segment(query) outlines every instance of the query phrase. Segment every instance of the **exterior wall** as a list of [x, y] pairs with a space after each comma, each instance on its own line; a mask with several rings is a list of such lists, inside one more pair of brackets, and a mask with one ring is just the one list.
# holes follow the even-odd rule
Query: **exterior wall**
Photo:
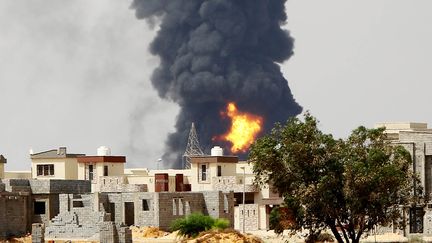
[[5, 173], [4, 168], [4, 163], [0, 163], [0, 179], [5, 178], [4, 171]]
[[[42, 223], [46, 224], [55, 216], [59, 213], [59, 195], [57, 194], [39, 194], [35, 195], [32, 195], [31, 199], [30, 208], [29, 207], [32, 217], [31, 222], [34, 223]], [[43, 214], [35, 214], [34, 202], [45, 202], [45, 213]]]
[[[168, 229], [172, 221], [194, 212], [200, 212], [206, 215], [209, 215], [215, 218], [227, 218], [233, 225], [234, 217], [233, 193], [211, 192], [179, 192], [175, 193], [165, 192], [158, 193], [142, 192], [135, 192], [133, 193], [101, 193], [108, 198], [104, 202], [104, 206], [106, 213], [113, 214], [113, 218], [116, 224], [126, 223], [125, 203], [133, 203], [134, 207], [134, 224], [140, 226], [156, 226], [166, 230]], [[147, 201], [148, 210], [144, 209], [143, 200]]]
[[7, 179], [30, 179], [32, 178], [32, 174], [31, 171], [5, 171], [4, 174], [4, 178]]
[[[257, 230], [259, 229], [259, 205], [257, 204], [245, 204], [245, 209], [243, 212], [243, 205], [236, 206], [234, 210], [235, 223], [234, 228], [241, 231], [243, 228], [243, 219], [245, 222], [245, 229], [246, 231]], [[242, 218], [245, 217], [244, 219]]]
[[55, 217], [51, 221], [46, 228], [45, 233], [45, 240], [50, 240], [59, 238], [62, 239], [73, 239], [71, 238], [86, 239], [99, 234], [100, 228], [99, 229], [101, 223], [107, 220], [107, 216], [104, 210], [99, 211], [99, 202], [101, 199], [98, 193], [94, 194], [62, 194], [59, 196], [60, 206], [60, 213]]
[[[78, 169], [77, 160], [76, 158], [72, 158], [38, 159], [34, 159], [33, 157], [32, 162], [32, 168], [31, 170], [32, 174], [32, 178], [43, 179], [78, 179]], [[54, 166], [54, 175], [52, 176], [37, 176], [37, 165], [41, 165], [42, 164], [53, 164]]]
[[87, 172], [88, 174], [88, 165], [90, 164], [94, 166], [93, 176], [93, 180], [91, 181], [92, 185], [92, 192], [99, 192], [101, 186], [100, 182], [101, 182], [100, 178], [104, 176], [104, 167], [108, 165], [108, 176], [123, 176], [124, 174], [124, 163], [116, 163], [102, 162], [99, 162], [95, 163], [78, 163], [77, 168], [77, 175], [78, 179], [85, 180], [89, 179], [88, 178]]
[[28, 218], [28, 198], [27, 196], [14, 193], [0, 192], [0, 239], [15, 235], [17, 236], [21, 236], [28, 232], [29, 221]]
[[141, 175], [143, 176], [128, 175], [127, 178], [128, 183], [131, 184], [143, 184], [147, 185], [147, 191], [150, 192], [155, 192], [155, 180], [153, 175]]

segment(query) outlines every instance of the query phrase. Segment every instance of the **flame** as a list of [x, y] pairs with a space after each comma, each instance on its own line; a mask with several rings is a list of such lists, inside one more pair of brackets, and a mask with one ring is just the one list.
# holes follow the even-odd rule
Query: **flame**
[[235, 153], [240, 152], [246, 152], [249, 147], [254, 141], [259, 132], [261, 131], [263, 122], [263, 118], [256, 115], [243, 112], [239, 112], [237, 108], [235, 103], [231, 102], [227, 104], [227, 110], [225, 114], [231, 119], [231, 127], [229, 131], [225, 134], [220, 137], [224, 140], [229, 141], [232, 145], [231, 152]]

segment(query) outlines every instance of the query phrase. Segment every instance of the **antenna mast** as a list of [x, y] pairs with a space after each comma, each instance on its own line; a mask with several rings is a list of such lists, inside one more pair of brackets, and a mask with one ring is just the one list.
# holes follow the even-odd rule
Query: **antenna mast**
[[183, 158], [183, 168], [186, 169], [190, 169], [191, 167], [190, 160], [191, 162], [191, 156], [204, 155], [204, 154], [201, 149], [198, 138], [194, 123], [192, 122], [191, 128], [189, 134], [188, 141], [185, 152], [184, 151]]

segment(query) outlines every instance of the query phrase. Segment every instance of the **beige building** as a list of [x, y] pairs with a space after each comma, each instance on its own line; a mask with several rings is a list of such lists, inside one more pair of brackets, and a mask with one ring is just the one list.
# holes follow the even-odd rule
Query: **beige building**
[[[432, 129], [428, 128], [427, 123], [403, 122], [388, 122], [386, 123], [379, 123], [374, 127], [384, 127], [388, 138], [393, 144], [401, 145], [410, 152], [412, 160], [412, 169], [419, 177], [424, 195], [421, 197], [425, 199], [423, 203], [406, 209], [405, 216], [409, 221], [408, 226], [403, 233], [405, 235], [416, 234], [432, 235], [432, 205], [431, 201], [432, 195]], [[396, 229], [389, 227], [382, 229], [388, 232], [393, 232], [397, 231]]]
[[102, 146], [98, 150], [97, 156], [81, 156], [77, 158], [78, 163], [78, 167], [77, 176], [78, 180], [87, 180], [91, 181], [92, 185], [92, 192], [96, 192], [100, 191], [101, 183], [110, 183], [106, 180], [115, 178], [120, 179], [124, 181], [124, 166], [126, 162], [126, 156], [111, 156], [110, 149]]
[[36, 153], [30, 155], [31, 161], [31, 170], [32, 178], [37, 179], [78, 179], [78, 169], [77, 158], [80, 156], [85, 156], [85, 154], [68, 154], [65, 146], [60, 148], [52, 150]]
[[[223, 156], [223, 153], [219, 147], [215, 147], [212, 151], [212, 156], [197, 156], [191, 158], [191, 169], [189, 180], [191, 187], [191, 191], [213, 191], [234, 192], [234, 229], [243, 230], [243, 222], [245, 222], [245, 230], [269, 230], [269, 217], [271, 209], [276, 205], [280, 205], [283, 201], [279, 194], [274, 192], [268, 185], [258, 189], [254, 184], [254, 175], [252, 169], [252, 164], [244, 161], [239, 163], [237, 156]], [[243, 192], [244, 194], [244, 205], [243, 202]]]
[[5, 169], [4, 167], [7, 161], [5, 157], [2, 155], [0, 155], [0, 179], [6, 178], [5, 177]]

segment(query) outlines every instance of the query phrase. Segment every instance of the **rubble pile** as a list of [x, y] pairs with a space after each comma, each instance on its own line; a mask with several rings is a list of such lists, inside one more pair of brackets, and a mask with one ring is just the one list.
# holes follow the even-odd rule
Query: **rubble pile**
[[190, 243], [246, 243], [263, 243], [264, 241], [257, 237], [249, 234], [244, 235], [237, 231], [232, 229], [227, 229], [222, 231], [214, 230], [207, 231], [200, 233], [198, 237], [194, 239], [185, 241], [185, 242]]
[[132, 238], [137, 238], [135, 239], [143, 238], [141, 239], [148, 238], [159, 238], [168, 235], [169, 233], [159, 229], [160, 228], [149, 226], [141, 227], [133, 226], [131, 227], [132, 233]]

